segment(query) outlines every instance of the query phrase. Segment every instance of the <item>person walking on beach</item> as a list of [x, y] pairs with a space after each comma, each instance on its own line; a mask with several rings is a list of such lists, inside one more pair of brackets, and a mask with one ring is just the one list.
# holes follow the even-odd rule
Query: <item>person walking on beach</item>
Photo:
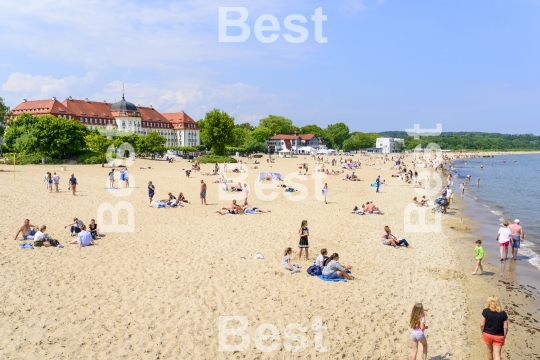
[[125, 188], [129, 188], [130, 187], [129, 180], [129, 171], [126, 169], [124, 172]]
[[508, 227], [511, 231], [511, 236], [512, 256], [513, 260], [517, 260], [517, 256], [521, 241], [524, 240], [524, 232], [519, 220], [520, 219], [515, 219], [514, 223]]
[[462, 183], [460, 187], [461, 187], [461, 198], [463, 198], [465, 193], [465, 183]]
[[47, 174], [46, 183], [47, 188], [50, 194], [51, 193], [52, 193], [53, 180], [52, 175], [49, 171]]
[[376, 193], [379, 193], [380, 181], [380, 174], [375, 181], [376, 187]]
[[418, 343], [421, 343], [423, 347], [423, 354], [422, 359], [427, 360], [427, 355], [428, 347], [427, 340], [425, 336], [424, 331], [429, 328], [425, 323], [425, 313], [429, 310], [423, 308], [423, 303], [416, 303], [413, 308], [410, 316], [409, 325], [411, 330], [412, 340], [412, 349], [411, 360], [416, 360], [417, 356], [418, 348]]
[[299, 252], [298, 257], [299, 261], [301, 259], [303, 250], [305, 249], [305, 256], [307, 261], [309, 256], [308, 250], [309, 246], [308, 240], [309, 234], [308, 224], [307, 220], [302, 220], [301, 225], [301, 226], [298, 233], [300, 237], [299, 246]]
[[58, 190], [60, 178], [59, 175], [55, 174], [57, 173], [55, 171], [53, 177], [53, 182], [55, 186], [55, 191], [58, 192], [59, 192], [59, 188]]
[[511, 235], [511, 231], [508, 226], [509, 225], [508, 221], [504, 221], [503, 225], [504, 226], [499, 229], [496, 239], [499, 243], [500, 249], [500, 254], [501, 256], [500, 261], [502, 261], [507, 260], [508, 256], [508, 248], [510, 244]]
[[328, 188], [328, 186], [326, 182], [324, 186], [322, 189], [322, 196], [323, 194], [325, 204], [327, 204]]
[[247, 205], [248, 203], [249, 190], [247, 186], [247, 183], [244, 183], [243, 190], [242, 189], [244, 200], [244, 205]]
[[207, 186], [204, 181], [205, 180], [201, 180], [200, 196], [201, 202], [202, 205], [206, 205], [206, 194]]
[[487, 360], [500, 360], [502, 347], [504, 346], [506, 337], [508, 332], [508, 317], [501, 303], [497, 297], [493, 295], [487, 298], [485, 308], [482, 312], [480, 327], [482, 334], [482, 339], [487, 347]]
[[148, 194], [150, 205], [151, 206], [152, 206], [151, 203], [152, 203], [155, 192], [155, 188], [151, 181], [149, 181], [148, 184]]
[[108, 176], [109, 175], [110, 188], [114, 188], [114, 169], [113, 169], [109, 172]]
[[71, 176], [69, 180], [69, 182], [73, 197], [74, 196], [76, 196], [76, 186], [78, 185], [77, 180], [74, 175], [75, 174], [71, 174]]
[[483, 273], [483, 268], [481, 262], [483, 258], [484, 254], [484, 250], [482, 246], [482, 241], [477, 239], [476, 243], [475, 252], [475, 256], [476, 262], [477, 260], [475, 271], [471, 274], [476, 275], [478, 271], [479, 269], [480, 271], [480, 275], [484, 274]]
[[478, 178], [477, 181], [477, 187], [479, 187], [480, 182], [480, 178]]

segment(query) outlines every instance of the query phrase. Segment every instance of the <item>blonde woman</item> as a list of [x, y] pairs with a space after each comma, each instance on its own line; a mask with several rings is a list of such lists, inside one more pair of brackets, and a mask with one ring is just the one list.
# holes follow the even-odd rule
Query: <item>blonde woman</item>
[[487, 356], [488, 360], [500, 360], [502, 347], [504, 345], [508, 330], [508, 317], [500, 301], [496, 296], [492, 295], [486, 301], [485, 309], [483, 310], [480, 324], [480, 328], [482, 333], [482, 340], [486, 343], [487, 349]]

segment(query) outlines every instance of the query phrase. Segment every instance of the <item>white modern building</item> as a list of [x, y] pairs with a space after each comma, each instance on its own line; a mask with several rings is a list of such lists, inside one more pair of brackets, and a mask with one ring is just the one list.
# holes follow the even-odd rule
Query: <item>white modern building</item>
[[401, 149], [404, 149], [405, 143], [404, 144], [404, 139], [398, 138], [377, 138], [376, 141], [376, 148], [381, 149], [381, 152], [384, 154], [392, 153], [401, 151]]

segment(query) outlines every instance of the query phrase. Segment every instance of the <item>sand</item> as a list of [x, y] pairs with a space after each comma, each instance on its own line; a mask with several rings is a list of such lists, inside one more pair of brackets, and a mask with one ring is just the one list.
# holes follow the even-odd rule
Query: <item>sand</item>
[[[0, 239], [4, 245], [0, 255], [0, 301], [0, 357], [4, 359], [111, 359], [281, 359], [285, 358], [356, 359], [404, 359], [410, 356], [409, 314], [415, 302], [422, 302], [429, 311], [426, 320], [430, 359], [477, 359], [480, 337], [471, 330], [473, 315], [483, 304], [472, 306], [468, 295], [476, 285], [468, 283], [471, 269], [464, 269], [450, 229], [443, 227], [441, 232], [415, 233], [404, 231], [404, 209], [417, 194], [411, 186], [390, 177], [390, 163], [365, 166], [356, 172], [363, 182], [342, 182], [342, 176], [327, 176], [330, 191], [328, 205], [316, 199], [321, 187], [310, 176], [304, 183], [310, 194], [304, 201], [290, 201], [276, 186], [277, 198], [269, 202], [258, 199], [254, 189], [258, 172], [271, 170], [265, 161], [254, 170], [252, 164], [244, 164], [251, 189], [250, 204], [273, 211], [262, 215], [222, 216], [214, 214], [215, 210], [229, 205], [230, 200], [220, 200], [216, 178], [195, 173], [187, 179], [183, 170], [191, 166], [186, 161], [170, 164], [163, 161], [137, 160], [129, 170], [136, 187], [130, 195], [118, 198], [106, 190], [108, 167], [68, 165], [65, 172], [58, 166], [19, 166], [15, 176], [10, 166], [0, 165], [2, 215], [0, 219]], [[65, 244], [72, 239], [65, 227], [75, 215], [88, 224], [91, 218], [98, 219], [98, 206], [105, 203], [115, 204], [121, 201], [130, 202], [135, 210], [134, 232], [106, 232], [97, 246], [80, 249], [77, 245], [55, 248], [20, 249], [13, 236], [25, 217], [34, 224], [46, 224], [50, 235]], [[322, 247], [340, 254], [340, 263], [352, 265], [355, 280], [344, 283], [327, 283], [304, 272]], [[219, 350], [219, 317], [241, 316], [246, 318], [250, 340], [246, 350], [230, 352]], [[297, 252], [299, 226], [302, 219], [309, 220], [310, 261], [293, 259], [302, 266], [302, 273], [291, 275], [280, 265], [284, 248], [291, 247]], [[149, 208], [146, 185], [150, 179], [156, 187], [156, 199], [163, 199], [170, 190], [176, 196], [181, 190], [192, 203], [180, 209]], [[304, 326], [307, 343], [303, 351], [291, 353], [285, 330], [291, 323]], [[262, 324], [273, 324], [279, 332], [275, 350], [264, 352], [260, 348], [271, 345], [272, 341], [255, 344], [255, 331]], [[396, 236], [406, 238], [415, 249], [397, 249], [381, 245], [379, 237], [384, 225], [389, 225]], [[277, 158], [271, 169], [284, 175], [298, 173], [297, 164], [306, 161], [314, 172], [314, 160]], [[61, 177], [61, 193], [48, 194], [42, 181], [45, 171], [57, 171]], [[386, 215], [351, 215], [352, 208], [372, 199]], [[319, 317], [326, 328], [320, 331], [326, 352], [316, 350], [314, 325]], [[67, 178], [74, 172], [79, 182], [77, 197], [67, 193]], [[201, 178], [208, 184], [208, 206], [200, 205], [198, 195]], [[379, 175], [391, 186], [382, 188], [378, 195], [369, 184]], [[504, 351], [512, 351], [520, 342], [510, 341]], [[228, 344], [240, 343], [240, 337], [228, 337]], [[265, 260], [254, 260], [256, 251], [264, 254]], [[227, 178], [237, 177], [229, 164]], [[213, 165], [202, 165], [202, 172], [211, 171]], [[125, 212], [119, 218], [122, 225], [128, 218]], [[231, 321], [230, 328], [240, 325]]]

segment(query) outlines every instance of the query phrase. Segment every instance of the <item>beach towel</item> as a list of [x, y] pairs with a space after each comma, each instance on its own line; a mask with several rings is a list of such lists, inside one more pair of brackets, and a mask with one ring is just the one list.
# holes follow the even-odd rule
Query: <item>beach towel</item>
[[329, 282], [347, 282], [347, 280], [343, 278], [335, 279], [329, 279], [323, 278], [323, 275], [321, 275], [317, 276], [317, 277], [324, 281]]
[[21, 249], [34, 249], [33, 245], [29, 243], [21, 243], [20, 245]]

